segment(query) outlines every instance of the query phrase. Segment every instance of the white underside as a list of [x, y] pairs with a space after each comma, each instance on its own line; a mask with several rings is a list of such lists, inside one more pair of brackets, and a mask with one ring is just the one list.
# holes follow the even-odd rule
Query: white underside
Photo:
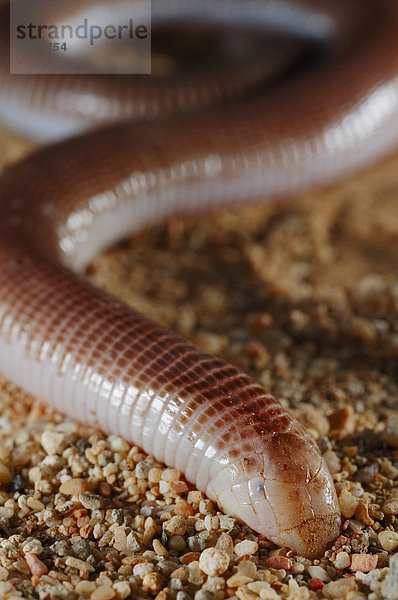
[[86, 123], [77, 117], [59, 114], [49, 111], [38, 110], [21, 102], [14, 98], [11, 101], [0, 94], [0, 121], [4, 123], [7, 127], [14, 130], [23, 136], [29, 138], [46, 143], [55, 142], [78, 134], [86, 128]]

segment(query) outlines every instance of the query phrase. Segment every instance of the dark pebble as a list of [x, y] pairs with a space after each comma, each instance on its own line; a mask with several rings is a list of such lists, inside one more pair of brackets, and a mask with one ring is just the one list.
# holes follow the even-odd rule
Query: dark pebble
[[78, 541], [72, 545], [72, 549], [75, 556], [75, 557], [85, 561], [92, 553], [91, 547], [88, 541], [82, 539]]
[[91, 447], [91, 445], [87, 440], [83, 439], [80, 439], [76, 441], [76, 446], [80, 452], [84, 454], [85, 450], [90, 447]]
[[15, 476], [5, 490], [9, 493], [13, 493], [15, 492], [24, 490], [27, 486], [27, 480], [22, 476], [18, 474], [18, 475]]

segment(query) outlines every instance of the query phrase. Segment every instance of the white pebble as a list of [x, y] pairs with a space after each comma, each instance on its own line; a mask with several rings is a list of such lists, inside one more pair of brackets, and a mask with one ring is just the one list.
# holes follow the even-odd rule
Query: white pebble
[[311, 566], [308, 568], [308, 572], [312, 579], [313, 578], [317, 578], [324, 582], [329, 580], [329, 577], [327, 573], [322, 567], [314, 565], [315, 566]]
[[254, 579], [257, 571], [257, 567], [255, 563], [249, 560], [243, 560], [238, 566], [238, 572]]
[[387, 530], [383, 530], [378, 535], [378, 539], [381, 546], [385, 551], [391, 552], [395, 550], [398, 546], [398, 535], [395, 531]]
[[333, 562], [334, 566], [338, 569], [344, 569], [349, 567], [351, 561], [350, 557], [348, 553], [344, 551], [337, 553], [335, 560]]
[[217, 576], [223, 574], [227, 570], [229, 565], [230, 559], [229, 555], [225, 552], [216, 548], [207, 548], [201, 553], [199, 561], [199, 565], [201, 570], [205, 573], [210, 576]]
[[154, 570], [154, 566], [150, 563], [144, 562], [146, 563], [139, 563], [134, 566], [133, 571], [134, 576], [136, 576], [142, 579], [143, 579], [145, 575], [146, 575]]
[[124, 439], [119, 436], [111, 436], [107, 439], [110, 443], [111, 450], [114, 452], [119, 452], [126, 453], [130, 450], [130, 446]]
[[258, 551], [258, 544], [253, 541], [245, 540], [236, 544], [234, 550], [238, 557], [239, 556], [251, 555]]
[[41, 444], [47, 454], [61, 454], [66, 446], [66, 437], [64, 433], [55, 432], [51, 431], [44, 431], [41, 436]]
[[342, 513], [345, 518], [350, 518], [354, 515], [358, 502], [358, 500], [354, 497], [352, 493], [347, 490], [343, 489], [339, 498], [340, 509]]

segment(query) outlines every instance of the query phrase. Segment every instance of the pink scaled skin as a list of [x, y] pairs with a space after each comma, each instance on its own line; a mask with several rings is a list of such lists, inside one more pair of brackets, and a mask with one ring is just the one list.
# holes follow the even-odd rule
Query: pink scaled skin
[[[239, 99], [231, 74], [224, 82], [235, 102], [209, 107], [221, 98], [204, 76], [189, 83], [177, 78], [170, 90], [162, 79], [140, 80], [138, 100], [137, 87], [99, 77], [14, 77], [7, 75], [7, 31], [0, 38], [0, 115], [21, 128], [25, 122], [31, 134], [40, 133], [43, 138], [75, 132], [85, 124], [77, 101], [75, 112], [69, 98], [89, 94], [95, 101], [89, 124], [128, 117], [133, 120], [74, 138], [45, 149], [7, 170], [0, 180], [0, 367], [4, 374], [46, 402], [80, 420], [121, 435], [168, 465], [175, 466], [221, 507], [276, 543], [308, 557], [320, 556], [339, 533], [340, 513], [333, 482], [315, 443], [278, 401], [235, 367], [205, 353], [89, 284], [80, 273], [96, 253], [126, 234], [184, 213], [199, 212], [217, 205], [274, 198], [315, 184], [327, 182], [366, 165], [393, 148], [398, 139], [398, 15], [395, 3], [366, 0], [347, 2], [269, 2], [271, 25], [280, 19], [303, 37], [318, 24], [328, 24], [324, 36], [335, 43], [336, 50], [328, 60], [309, 66], [274, 88]], [[172, 0], [164, 5], [184, 12], [184, 19], [198, 19], [197, 5], [189, 0]], [[151, 106], [147, 119], [160, 114], [168, 118], [136, 124], [146, 102]], [[218, 11], [231, 15], [238, 5], [235, 0], [219, 0]], [[264, 1], [245, 2], [264, 19]], [[110, 116], [97, 109], [107, 103], [115, 109]], [[288, 65], [294, 45], [287, 47]], [[205, 10], [203, 21], [212, 20]], [[182, 106], [188, 112], [176, 116]], [[194, 98], [187, 109], [185, 99]]]

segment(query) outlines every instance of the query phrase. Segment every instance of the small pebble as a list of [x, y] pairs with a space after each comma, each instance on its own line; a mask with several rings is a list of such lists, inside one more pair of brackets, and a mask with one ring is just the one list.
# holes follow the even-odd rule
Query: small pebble
[[216, 511], [216, 507], [213, 501], [208, 499], [204, 499], [199, 502], [199, 512], [204, 515], [214, 515]]
[[192, 600], [192, 598], [187, 592], [180, 590], [177, 593], [176, 600]]
[[94, 572], [95, 570], [93, 566], [89, 563], [80, 559], [73, 557], [67, 557], [65, 562], [67, 566], [71, 566], [70, 567], [80, 571]]
[[354, 514], [357, 507], [358, 502], [357, 498], [354, 497], [352, 493], [345, 489], [343, 489], [339, 498], [339, 502], [341, 511], [345, 518], [351, 518]]
[[97, 495], [85, 493], [80, 493], [79, 496], [79, 500], [84, 507], [88, 509], [93, 510], [99, 509], [103, 506], [103, 502], [104, 502], [102, 497]]
[[38, 499], [31, 496], [27, 498], [27, 505], [35, 511], [41, 511], [45, 509], [45, 505], [39, 500]]
[[363, 483], [370, 483], [374, 481], [379, 469], [379, 467], [377, 463], [373, 464], [358, 470], [356, 474], [356, 478], [358, 482], [359, 481]]
[[127, 534], [124, 526], [119, 526], [114, 529], [114, 538], [113, 547], [117, 550], [123, 552], [127, 551]]
[[253, 581], [255, 582], [251, 582], [247, 583], [247, 588], [251, 591], [258, 595], [264, 590], [268, 588], [268, 583], [263, 581]]
[[326, 452], [324, 452], [323, 457], [326, 462], [329, 469], [332, 474], [337, 473], [340, 471], [341, 467], [341, 462], [337, 454], [332, 450], [326, 450]]
[[107, 497], [111, 495], [111, 486], [105, 481], [101, 481], [98, 488], [99, 493], [103, 496]]
[[162, 578], [160, 574], [156, 572], [148, 572], [144, 577], [142, 582], [142, 586], [146, 589], [153, 593], [159, 592], [162, 586]]
[[118, 581], [113, 584], [113, 586], [116, 592], [117, 599], [120, 600], [125, 600], [131, 596], [131, 591], [129, 583], [126, 581]]
[[39, 555], [42, 553], [43, 549], [41, 542], [37, 539], [31, 539], [27, 541], [22, 545], [22, 550], [24, 554], [28, 554], [33, 553], [31, 554]]
[[214, 593], [208, 590], [202, 589], [200, 590], [199, 590], [195, 593], [194, 600], [215, 600], [215, 598]]
[[359, 499], [355, 512], [355, 517], [359, 522], [364, 524], [365, 525], [373, 525], [374, 521], [370, 516], [369, 513], [369, 505], [361, 499]]
[[199, 563], [200, 569], [205, 573], [210, 576], [217, 576], [223, 574], [228, 568], [230, 561], [230, 556], [225, 552], [216, 548], [208, 548], [203, 551], [200, 556]]
[[156, 595], [155, 600], [176, 600], [176, 596], [174, 591], [169, 588], [164, 588]]
[[[27, 482], [26, 478], [19, 474], [17, 474], [11, 481], [7, 487], [7, 492], [9, 493], [13, 493], [17, 491], [21, 491], [25, 489], [27, 485], [28, 482]], [[1, 480], [1, 475], [0, 478]]]
[[242, 586], [253, 581], [253, 578], [238, 572], [228, 578], [226, 582], [228, 587], [235, 588]]
[[393, 552], [398, 546], [398, 533], [394, 531], [389, 530], [385, 530], [378, 533], [378, 539], [380, 544], [382, 548], [388, 552]]
[[180, 557], [180, 562], [185, 565], [189, 565], [190, 563], [194, 561], [198, 561], [200, 557], [200, 553], [198, 552], [188, 552]]
[[99, 585], [101, 586], [97, 587], [95, 591], [93, 591], [90, 597], [91, 600], [112, 600], [115, 596], [115, 591], [111, 586], [107, 585]]
[[329, 580], [329, 578], [328, 574], [323, 568], [319, 566], [314, 565], [309, 567], [308, 568], [308, 572], [311, 578], [318, 579], [319, 579], [323, 582], [325, 582]]
[[176, 515], [171, 518], [165, 525], [165, 530], [172, 535], [184, 535], [187, 529], [187, 524], [185, 519], [181, 515]]
[[128, 452], [130, 448], [130, 446], [122, 437], [118, 436], [111, 436], [107, 439], [109, 440], [111, 450], [116, 453], [120, 453], [124, 454]]
[[322, 593], [324, 597], [333, 600], [338, 600], [343, 599], [348, 597], [348, 594], [352, 593], [353, 600], [355, 597], [354, 593], [358, 591], [358, 585], [353, 578], [344, 579], [342, 578], [335, 581], [327, 583], [322, 589]]
[[54, 454], [61, 454], [66, 447], [67, 443], [67, 436], [63, 433], [56, 432], [52, 431], [44, 431], [41, 436], [41, 444], [47, 454], [51, 455]]
[[257, 571], [257, 567], [255, 563], [253, 561], [249, 560], [244, 560], [238, 564], [238, 572], [254, 579]]
[[159, 485], [159, 490], [160, 494], [166, 495], [167, 494], [170, 492], [170, 483], [166, 481], [162, 480], [160, 480]]
[[170, 549], [179, 552], [183, 550], [186, 546], [186, 542], [184, 537], [179, 535], [173, 535], [170, 539], [168, 544]]
[[174, 513], [183, 516], [181, 517], [187, 518], [194, 515], [194, 511], [192, 507], [186, 500], [182, 499], [178, 499], [174, 512], [176, 512]]
[[324, 584], [322, 580], [318, 578], [312, 578], [308, 580], [308, 584], [310, 588], [314, 591], [322, 590], [324, 586]]
[[221, 550], [228, 553], [229, 555], [233, 554], [234, 550], [234, 545], [233, 540], [230, 535], [224, 532], [219, 536], [219, 537], [216, 544], [216, 547]]
[[256, 553], [258, 549], [258, 545], [257, 542], [246, 540], [236, 543], [234, 549], [235, 553], [239, 556], [251, 555]]
[[221, 530], [230, 530], [235, 526], [236, 520], [233, 518], [226, 515], [219, 515], [219, 526]]
[[383, 512], [388, 515], [398, 515], [398, 497], [391, 497], [383, 504], [382, 509]]
[[14, 509], [15, 508], [2, 506], [1, 508], [0, 506], [0, 518], [9, 519], [13, 517], [14, 513]]
[[182, 582], [187, 582], [189, 577], [190, 572], [188, 567], [184, 566], [173, 570], [172, 574], [172, 578], [178, 579]]
[[142, 579], [144, 578], [147, 573], [153, 572], [154, 568], [153, 564], [148, 562], [142, 562], [144, 563], [139, 563], [134, 566], [133, 572], [134, 576], [136, 576]]
[[138, 462], [135, 468], [135, 474], [137, 478], [142, 479], [146, 479], [148, 476], [149, 471], [150, 471], [153, 466], [153, 460], [151, 459], [145, 459], [139, 462]]
[[351, 561], [350, 557], [348, 553], [344, 551], [337, 553], [334, 561], [333, 562], [334, 566], [338, 569], [344, 569], [349, 567], [351, 562]]
[[355, 572], [358, 571], [365, 573], [367, 573], [377, 567], [378, 560], [377, 555], [364, 554], [360, 553], [356, 553], [351, 555], [351, 559], [350, 570]]
[[353, 433], [355, 429], [355, 419], [354, 412], [353, 408], [349, 405], [342, 408], [337, 409], [328, 417], [330, 425], [331, 430], [330, 435], [333, 438], [342, 439], [349, 435]]
[[42, 577], [40, 576], [45, 575], [48, 573], [48, 569], [46, 565], [38, 558], [36, 554], [32, 553], [25, 554], [25, 559], [30, 571], [33, 576]]
[[81, 539], [72, 545], [72, 549], [77, 558], [78, 558], [85, 561], [92, 553], [90, 544], [87, 540]]
[[167, 468], [163, 470], [161, 478], [163, 481], [170, 482], [177, 480], [181, 477], [181, 473], [179, 470], [172, 468]]
[[[264, 587], [260, 591], [259, 595], [262, 600], [280, 600], [281, 596], [272, 588], [268, 582], [264, 582]], [[252, 594], [249, 598], [247, 595], [239, 595], [239, 588], [236, 594], [239, 600], [255, 600]]]
[[168, 551], [158, 539], [153, 539], [152, 546], [153, 544], [153, 548], [157, 555], [165, 557], [169, 556], [168, 555]]
[[162, 469], [161, 469], [157, 467], [152, 467], [148, 472], [148, 481], [155, 484], [160, 482], [162, 475]]
[[95, 582], [88, 581], [86, 580], [82, 580], [77, 583], [75, 589], [78, 594], [82, 594], [85, 596], [90, 596], [92, 592], [96, 589], [96, 585]]
[[194, 585], [201, 585], [204, 581], [205, 578], [203, 574], [203, 572], [200, 568], [199, 563], [200, 562], [195, 560], [195, 561], [190, 562], [188, 565], [189, 571], [189, 575], [188, 579], [189, 583], [193, 584]]
[[288, 571], [292, 570], [293, 564], [292, 560], [284, 556], [274, 556], [267, 559], [267, 566], [268, 566], [275, 569], [283, 569], [287, 571]]
[[90, 484], [87, 480], [78, 478], [69, 479], [62, 483], [59, 489], [60, 493], [66, 495], [78, 495], [82, 493], [88, 492], [90, 488]]

